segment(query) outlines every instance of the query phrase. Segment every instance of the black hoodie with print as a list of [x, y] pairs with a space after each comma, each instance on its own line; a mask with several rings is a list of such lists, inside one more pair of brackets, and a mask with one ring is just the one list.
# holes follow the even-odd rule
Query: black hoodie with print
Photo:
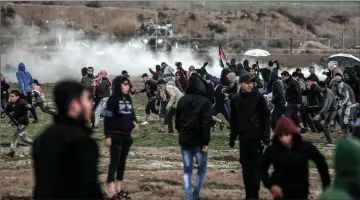
[[115, 136], [125, 140], [130, 139], [130, 135], [134, 127], [134, 122], [138, 121], [137, 120], [132, 103], [132, 100], [129, 94], [123, 94], [121, 91], [121, 86], [124, 81], [130, 82], [127, 77], [121, 76], [117, 76], [113, 81], [113, 94], [109, 98], [107, 102], [105, 110], [104, 127], [104, 131], [105, 137]]
[[204, 145], [208, 145], [210, 141], [210, 136], [212, 121], [212, 111], [211, 107], [212, 105], [207, 96], [207, 88], [208, 86], [205, 80], [202, 79], [199, 75], [193, 74], [190, 78], [188, 87], [186, 91], [186, 95], [182, 97], [179, 101], [177, 105], [175, 121], [175, 127], [179, 133], [179, 144], [190, 147], [201, 147]]
[[28, 125], [29, 123], [28, 110], [30, 110], [31, 109], [25, 106], [29, 105], [27, 101], [23, 99], [20, 99], [15, 102], [12, 102], [8, 104], [5, 110], [6, 115], [7, 115], [10, 119], [16, 126], [19, 125]]

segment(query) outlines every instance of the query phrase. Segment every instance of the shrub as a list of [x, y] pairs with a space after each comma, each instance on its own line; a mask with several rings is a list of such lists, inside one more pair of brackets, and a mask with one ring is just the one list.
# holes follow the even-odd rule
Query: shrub
[[161, 19], [165, 19], [167, 16], [168, 15], [164, 12], [160, 11], [158, 13], [158, 18]]
[[86, 8], [87, 7], [96, 8], [100, 8], [101, 7], [101, 3], [98, 1], [93, 1], [85, 3]]
[[212, 22], [210, 22], [207, 24], [207, 28], [208, 27], [210, 31], [215, 31], [215, 33], [219, 33], [220, 34], [226, 32], [226, 27], [224, 25]]
[[191, 12], [189, 16], [189, 20], [190, 19], [194, 21], [197, 19], [196, 15], [195, 14]]
[[118, 18], [120, 19], [116, 19], [111, 22], [108, 28], [111, 33], [117, 37], [131, 37], [135, 35], [140, 26], [138, 22], [136, 20], [129, 18]]

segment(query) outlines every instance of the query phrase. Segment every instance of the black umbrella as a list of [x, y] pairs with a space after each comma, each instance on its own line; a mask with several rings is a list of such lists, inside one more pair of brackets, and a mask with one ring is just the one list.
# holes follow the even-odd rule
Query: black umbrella
[[350, 54], [345, 54], [339, 53], [341, 54], [336, 54], [329, 57], [329, 61], [336, 61], [338, 62], [338, 66], [342, 68], [348, 68], [346, 67], [352, 68], [356, 65], [360, 65], [360, 59]]

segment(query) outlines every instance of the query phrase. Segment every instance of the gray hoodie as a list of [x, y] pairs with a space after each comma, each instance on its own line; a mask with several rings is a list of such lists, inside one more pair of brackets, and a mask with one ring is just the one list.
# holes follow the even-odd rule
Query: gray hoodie
[[326, 88], [326, 89], [323, 93], [324, 99], [322, 105], [322, 109], [321, 107], [320, 113], [324, 114], [328, 112], [329, 111], [333, 111], [337, 109], [337, 102], [336, 97], [332, 90], [328, 88]]

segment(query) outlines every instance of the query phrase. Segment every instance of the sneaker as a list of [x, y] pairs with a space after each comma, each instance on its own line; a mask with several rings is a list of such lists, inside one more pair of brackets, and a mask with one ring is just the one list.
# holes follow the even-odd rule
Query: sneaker
[[142, 124], [141, 122], [141, 125], [146, 125], [150, 124], [146, 121], [145, 120]]

